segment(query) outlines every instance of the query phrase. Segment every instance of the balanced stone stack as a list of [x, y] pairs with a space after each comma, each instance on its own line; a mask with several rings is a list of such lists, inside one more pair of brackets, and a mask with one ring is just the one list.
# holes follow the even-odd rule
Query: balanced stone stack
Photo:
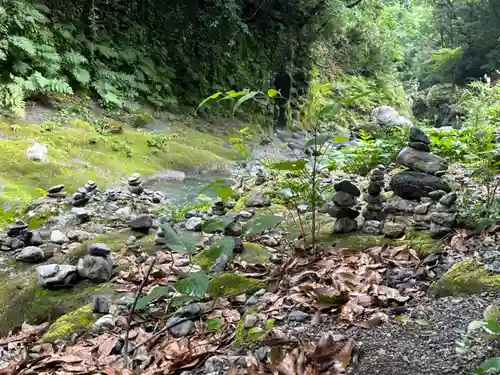
[[211, 213], [212, 215], [221, 216], [225, 215], [226, 211], [226, 208], [223, 200], [219, 198], [215, 198], [213, 202], [211, 208]]
[[266, 173], [263, 168], [260, 168], [260, 166], [257, 170], [255, 182], [255, 185], [259, 185], [258, 186], [263, 184], [267, 181], [267, 177]]
[[64, 186], [63, 184], [59, 184], [51, 187], [47, 190], [47, 192], [46, 196], [50, 198], [56, 198], [54, 199], [61, 198], [65, 198], [67, 194], [62, 190], [64, 190]]
[[351, 208], [356, 205], [356, 198], [362, 195], [360, 191], [351, 181], [345, 180], [333, 185], [336, 192], [333, 197], [334, 208], [328, 213], [336, 219], [334, 226], [334, 233], [346, 233], [355, 231], [359, 228], [356, 219], [360, 215], [358, 210]]
[[73, 194], [71, 201], [72, 205], [76, 207], [82, 207], [86, 205], [90, 200], [90, 196], [88, 194], [87, 189], [83, 188], [76, 189], [78, 190]]
[[138, 195], [140, 195], [144, 190], [141, 179], [140, 178], [140, 174], [138, 173], [134, 173], [128, 180], [128, 190], [132, 193]]
[[162, 228], [162, 224], [169, 223], [173, 219], [169, 216], [165, 215], [159, 218], [159, 224], [156, 235], [154, 240], [156, 245], [165, 245], [167, 242], [165, 238], [165, 234]]
[[383, 211], [383, 204], [386, 199], [381, 193], [385, 184], [384, 180], [385, 170], [385, 166], [380, 165], [372, 171], [368, 188], [366, 194], [364, 194], [363, 199], [367, 204], [361, 215], [365, 218], [365, 222], [363, 226], [363, 231], [372, 234], [378, 234], [381, 227], [381, 222], [386, 218], [386, 214]]
[[423, 131], [416, 127], [411, 127], [408, 146], [402, 149], [398, 154], [395, 162], [410, 169], [410, 171], [399, 172], [392, 177], [390, 185], [395, 194], [405, 199], [418, 201], [423, 197], [429, 196], [429, 193], [436, 190], [443, 190], [447, 192], [451, 190], [447, 183], [440, 178], [446, 171], [448, 167], [446, 161], [442, 158], [429, 152], [430, 141], [428, 137]]
[[441, 197], [438, 202], [436, 206], [436, 212], [433, 212], [430, 216], [431, 221], [431, 225], [430, 230], [432, 234], [437, 236], [444, 235], [450, 232], [456, 223], [457, 213], [458, 209], [456, 203], [458, 196], [456, 192], [452, 192]]
[[78, 260], [77, 269], [78, 274], [81, 278], [88, 279], [94, 282], [100, 283], [109, 281], [116, 272], [117, 263], [112, 254], [110, 249], [106, 244], [100, 243], [87, 244], [87, 255]]
[[88, 180], [84, 187], [90, 195], [90, 193], [96, 193], [98, 191], [97, 187], [98, 187], [96, 183], [94, 181], [90, 180]]

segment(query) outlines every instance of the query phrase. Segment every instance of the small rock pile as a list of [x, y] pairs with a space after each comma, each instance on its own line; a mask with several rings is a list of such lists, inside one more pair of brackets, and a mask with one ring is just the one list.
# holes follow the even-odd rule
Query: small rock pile
[[66, 192], [63, 191], [65, 186], [63, 184], [60, 184], [53, 186], [48, 189], [46, 195], [47, 197], [52, 198], [58, 199], [59, 198], [64, 198], [67, 196]]
[[258, 185], [263, 185], [267, 180], [267, 175], [264, 169], [260, 167], [257, 170], [256, 174], [255, 185], [260, 186]]
[[334, 185], [334, 188], [336, 192], [333, 197], [334, 207], [330, 210], [329, 214], [336, 219], [334, 226], [334, 233], [347, 233], [355, 231], [359, 228], [356, 219], [359, 215], [359, 211], [351, 207], [356, 206], [356, 198], [360, 196], [361, 194], [360, 190], [351, 182], [347, 180], [344, 180]]
[[167, 216], [161, 216], [159, 219], [159, 224], [156, 235], [154, 239], [155, 244], [160, 245], [164, 245], [167, 243], [165, 238], [165, 234], [162, 227], [162, 224], [166, 223], [171, 221], [171, 217]]
[[390, 187], [397, 195], [405, 199], [420, 201], [420, 198], [429, 196], [429, 193], [436, 190], [443, 190], [448, 193], [451, 190], [447, 183], [440, 178], [447, 171], [448, 167], [447, 162], [442, 158], [436, 155], [429, 153], [430, 139], [422, 130], [416, 127], [411, 127], [408, 146], [402, 149], [398, 154], [395, 162], [410, 169], [410, 171], [406, 171], [395, 174], [391, 180]]
[[9, 225], [7, 230], [6, 237], [1, 248], [2, 251], [11, 251], [20, 249], [26, 246], [41, 246], [44, 242], [41, 235], [38, 231], [30, 231], [28, 228], [28, 224], [22, 220], [16, 220], [14, 223]]
[[116, 271], [117, 264], [116, 261], [112, 255], [110, 248], [105, 244], [101, 243], [87, 244], [87, 254], [82, 258], [78, 260], [77, 269], [78, 274], [81, 278], [88, 279], [94, 282], [102, 283], [110, 280]]
[[86, 193], [88, 193], [86, 189], [82, 187], [82, 188], [77, 189], [77, 190], [73, 195], [71, 200], [71, 204], [76, 207], [82, 207], [86, 205], [90, 200], [90, 196]]
[[433, 212], [430, 216], [431, 223], [430, 230], [432, 234], [438, 236], [443, 235], [449, 233], [456, 224], [457, 212], [458, 211], [456, 202], [458, 198], [457, 192], [451, 192], [441, 197], [438, 202], [436, 206], [436, 212]]
[[367, 189], [367, 193], [363, 195], [363, 199], [367, 204], [361, 215], [366, 219], [363, 226], [363, 231], [370, 234], [376, 234], [380, 233], [381, 223], [386, 217], [386, 215], [383, 211], [383, 204], [386, 199], [381, 193], [385, 184], [384, 180], [385, 170], [385, 166], [380, 165], [375, 169], [373, 170], [370, 176], [370, 181]]
[[139, 173], [135, 173], [130, 177], [128, 179], [128, 190], [132, 193], [138, 195], [142, 194], [144, 190], [144, 187], [142, 186], [142, 182], [140, 178], [140, 174]]
[[223, 200], [222, 199], [217, 197], [213, 202], [211, 207], [210, 211], [212, 215], [221, 216], [225, 215], [226, 211], [226, 208]]

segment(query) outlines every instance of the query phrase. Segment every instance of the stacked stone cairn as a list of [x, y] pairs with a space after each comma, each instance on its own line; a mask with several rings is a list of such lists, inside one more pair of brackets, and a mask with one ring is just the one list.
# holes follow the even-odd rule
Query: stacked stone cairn
[[56, 199], [60, 198], [64, 198], [67, 196], [66, 192], [63, 191], [65, 186], [63, 184], [60, 184], [53, 186], [48, 189], [46, 195], [48, 198], [52, 198]]
[[381, 193], [385, 185], [384, 176], [385, 178], [385, 166], [380, 165], [372, 171], [368, 188], [366, 194], [363, 195], [363, 199], [367, 204], [362, 214], [365, 220], [363, 227], [363, 231], [370, 234], [376, 234], [380, 233], [382, 222], [386, 218], [386, 214], [383, 211], [383, 204], [386, 199]]
[[260, 186], [258, 185], [263, 185], [267, 180], [267, 175], [264, 169], [260, 167], [257, 170], [256, 174], [255, 185]]
[[162, 228], [162, 224], [167, 223], [171, 221], [171, 217], [164, 215], [166, 216], [161, 216], [159, 219], [159, 224], [156, 235], [154, 240], [157, 245], [166, 245], [165, 234]]
[[217, 216], [221, 216], [225, 215], [226, 211], [226, 207], [224, 202], [221, 198], [217, 197], [218, 198], [215, 198], [212, 204], [210, 212], [213, 215]]
[[430, 230], [432, 235], [439, 236], [444, 235], [450, 232], [455, 225], [458, 211], [456, 202], [458, 198], [457, 192], [451, 192], [441, 197], [438, 202], [436, 206], [436, 212], [431, 213], [430, 217], [431, 223]]
[[82, 187], [78, 189], [77, 190], [72, 196], [71, 202], [73, 206], [78, 207], [82, 207], [86, 205], [90, 200], [90, 196], [88, 193], [87, 189], [83, 187]]
[[140, 174], [138, 173], [134, 173], [128, 180], [128, 190], [132, 193], [138, 195], [142, 194], [144, 190], [141, 179], [140, 178]]
[[88, 279], [94, 282], [99, 283], [105, 282], [110, 280], [116, 272], [117, 263], [112, 254], [110, 248], [105, 244], [101, 243], [87, 244], [87, 253], [83, 258], [79, 259], [77, 266], [77, 271], [79, 276], [84, 279]]
[[335, 193], [332, 200], [334, 205], [329, 213], [331, 216], [336, 218], [334, 226], [334, 233], [347, 233], [355, 231], [359, 228], [356, 219], [359, 215], [359, 211], [351, 207], [356, 205], [356, 200], [361, 194], [360, 190], [351, 182], [347, 180], [344, 180], [334, 185]]

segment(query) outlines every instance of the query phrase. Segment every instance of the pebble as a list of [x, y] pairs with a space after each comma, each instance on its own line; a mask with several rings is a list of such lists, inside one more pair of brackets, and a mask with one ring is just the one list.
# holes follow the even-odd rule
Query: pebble
[[62, 244], [66, 242], [68, 242], [68, 238], [64, 233], [59, 230], [54, 230], [53, 232], [52, 230], [50, 237], [50, 241], [57, 244]]
[[37, 263], [41, 262], [45, 259], [45, 255], [42, 249], [38, 247], [33, 246], [29, 246], [24, 248], [17, 254], [16, 259], [16, 260], [24, 262], [33, 263]]
[[244, 321], [244, 328], [247, 329], [254, 327], [257, 323], [258, 319], [257, 316], [253, 315], [246, 315]]
[[108, 314], [110, 310], [111, 304], [111, 299], [108, 297], [101, 295], [94, 295], [92, 298], [92, 311], [95, 313], [104, 314]]
[[306, 321], [309, 317], [309, 314], [306, 313], [298, 310], [293, 310], [289, 315], [289, 320], [298, 322], [302, 322]]
[[[188, 335], [193, 331], [194, 327], [194, 323], [190, 320], [186, 320], [182, 322], [175, 325], [168, 329], [169, 332], [175, 337], [184, 337]], [[168, 326], [177, 322], [185, 318], [177, 317], [179, 316], [174, 316], [169, 318], [165, 324]]]
[[104, 331], [102, 330], [112, 329], [115, 327], [116, 323], [116, 319], [113, 315], [109, 314], [107, 314], [98, 319], [93, 325], [92, 329], [97, 332]]
[[64, 188], [65, 187], [64, 184], [57, 184], [59, 185], [55, 185], [48, 188], [47, 193], [60, 193]]
[[96, 256], [106, 257], [107, 256], [111, 253], [111, 250], [106, 244], [102, 243], [95, 243], [91, 244], [87, 244], [87, 250], [88, 254]]

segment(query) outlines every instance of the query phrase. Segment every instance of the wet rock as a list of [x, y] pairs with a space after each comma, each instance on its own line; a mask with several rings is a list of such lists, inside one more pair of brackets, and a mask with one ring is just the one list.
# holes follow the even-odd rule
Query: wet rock
[[51, 264], [49, 265], [42, 265], [35, 268], [36, 276], [38, 284], [43, 288], [52, 289], [56, 289], [60, 288], [67, 287], [73, 283], [76, 279], [77, 275], [77, 270], [75, 266], [69, 265], [65, 265]]
[[111, 304], [111, 299], [105, 296], [101, 295], [94, 295], [92, 298], [92, 312], [102, 314], [108, 314], [110, 310]]
[[100, 256], [94, 256], [89, 254], [78, 260], [77, 268], [78, 274], [81, 278], [85, 278], [97, 283], [102, 283], [110, 280], [113, 275], [113, 263], [109, 258], [105, 258]]
[[404, 223], [399, 222], [395, 222], [385, 221], [382, 227], [382, 233], [388, 237], [398, 237], [404, 234], [406, 227]]
[[417, 150], [425, 152], [430, 152], [430, 148], [429, 145], [426, 144], [421, 142], [410, 142], [408, 143], [409, 147], [410, 147]]
[[106, 257], [107, 256], [111, 253], [111, 250], [106, 244], [102, 243], [95, 243], [91, 244], [87, 244], [87, 250], [88, 254], [96, 256]]
[[356, 186], [351, 182], [347, 180], [344, 180], [340, 182], [335, 184], [334, 187], [335, 191], [340, 192], [344, 192], [350, 194], [351, 196], [358, 197], [362, 194], [361, 193], [358, 187]]
[[16, 260], [29, 263], [37, 263], [41, 262], [45, 260], [45, 255], [42, 249], [38, 247], [33, 246], [29, 246], [24, 248], [16, 255]]
[[128, 226], [133, 230], [141, 233], [148, 234], [150, 229], [153, 227], [153, 219], [151, 215], [147, 214], [142, 214], [138, 216], [129, 221]]
[[333, 203], [337, 206], [343, 207], [347, 207], [352, 206], [356, 204], [356, 198], [348, 193], [342, 191], [338, 191], [334, 194], [333, 199]]
[[424, 144], [428, 145], [430, 144], [430, 140], [429, 138], [420, 128], [416, 127], [411, 127], [409, 137], [410, 142], [420, 142]]
[[448, 184], [439, 177], [420, 172], [412, 171], [404, 171], [396, 174], [391, 178], [390, 186], [396, 195], [405, 199], [415, 200], [419, 200], [423, 197], [430, 196], [430, 193], [437, 190], [441, 190], [447, 192], [451, 190]]
[[13, 237], [8, 237], [5, 242], [5, 246], [7, 247], [7, 250], [16, 250], [24, 247], [25, 245], [24, 241], [23, 241], [20, 239]]
[[8, 225], [7, 234], [7, 236], [12, 237], [18, 236], [28, 229], [28, 224], [25, 222], [21, 220], [16, 220], [15, 223]]

